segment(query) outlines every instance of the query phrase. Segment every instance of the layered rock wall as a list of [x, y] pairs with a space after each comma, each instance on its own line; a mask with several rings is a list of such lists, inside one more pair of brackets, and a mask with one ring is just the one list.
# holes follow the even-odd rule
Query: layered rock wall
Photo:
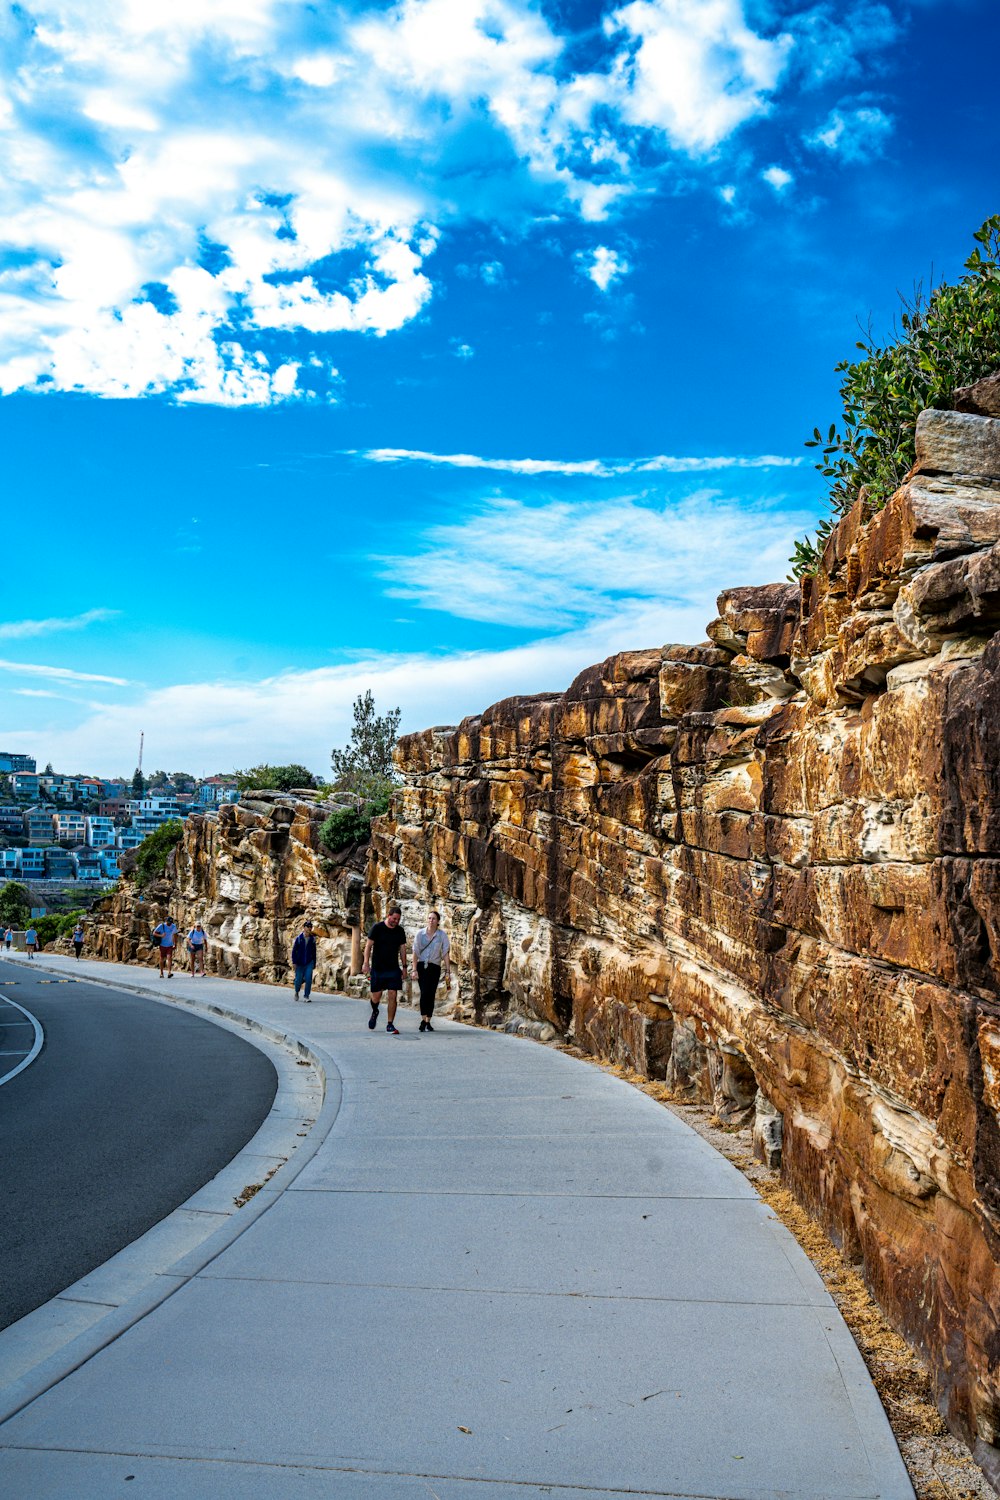
[[[88, 934], [88, 946], [95, 956], [122, 962], [157, 962], [150, 940], [151, 930], [169, 911], [185, 934], [199, 920], [208, 934], [207, 970], [221, 975], [281, 983], [289, 976], [291, 944], [307, 916], [314, 922], [317, 944], [317, 964], [314, 981], [318, 988], [343, 989], [357, 961], [357, 937], [363, 886], [362, 863], [349, 853], [332, 861], [320, 845], [319, 830], [330, 809], [304, 794], [256, 793], [234, 806], [223, 806], [216, 815], [194, 816], [185, 820], [183, 840], [170, 855], [164, 877], [140, 891], [133, 870], [126, 870], [117, 893], [103, 903]], [[188, 957], [181, 946], [176, 958], [186, 963]]]
[[376, 828], [370, 874], [376, 910], [391, 893], [412, 923], [431, 902], [442, 910], [460, 968], [460, 1006], [487, 1024], [547, 1024], [593, 1053], [667, 1080], [678, 1095], [712, 1099], [722, 1120], [754, 1118], [756, 1144], [863, 1271], [891, 1320], [929, 1359], [942, 1409], [995, 1479], [1000, 1477], [1000, 539], [1000, 421], [973, 414], [932, 412], [919, 419], [916, 469], [885, 509], [871, 516], [860, 501], [832, 535], [817, 575], [804, 583], [726, 592], [705, 644], [623, 653], [583, 673], [564, 694], [505, 700], [457, 727], [408, 736], [398, 751], [405, 784]]

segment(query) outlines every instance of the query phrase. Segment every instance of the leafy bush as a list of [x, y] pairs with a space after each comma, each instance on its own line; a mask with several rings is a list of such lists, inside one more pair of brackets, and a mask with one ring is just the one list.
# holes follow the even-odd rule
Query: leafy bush
[[141, 887], [165, 873], [168, 858], [170, 853], [183, 838], [183, 823], [179, 820], [173, 819], [167, 821], [145, 838], [135, 851], [137, 884]]
[[59, 917], [55, 915], [47, 915], [34, 919], [33, 925], [37, 934], [39, 948], [43, 947], [48, 943], [52, 941], [60, 934]]
[[388, 811], [391, 789], [387, 786], [369, 800], [361, 802], [355, 807], [340, 808], [331, 814], [322, 824], [319, 836], [321, 841], [330, 852], [335, 853], [356, 844], [365, 842], [370, 838], [372, 819]]
[[294, 788], [311, 789], [317, 787], [317, 781], [313, 774], [302, 765], [296, 764], [274, 766], [263, 763], [257, 766], [233, 772], [239, 791], [265, 790], [288, 791]]
[[23, 883], [15, 881], [7, 881], [0, 890], [0, 925], [20, 929], [24, 928], [30, 915], [31, 903], [29, 890]]
[[50, 913], [36, 919], [33, 924], [37, 934], [40, 948], [62, 936], [69, 934], [86, 913], [83, 908], [65, 912]]
[[790, 575], [798, 578], [816, 571], [823, 545], [838, 520], [862, 496], [873, 511], [882, 507], [901, 483], [915, 459], [915, 425], [921, 411], [928, 408], [950, 409], [955, 388], [973, 383], [1000, 368], [1000, 215], [994, 215], [973, 235], [978, 245], [965, 263], [966, 274], [953, 286], [943, 282], [926, 297], [919, 288], [910, 304], [904, 299], [895, 340], [879, 348], [869, 333], [857, 345], [864, 357], [855, 362], [843, 361], [835, 367], [844, 377], [840, 388], [843, 427], [831, 424], [825, 436], [816, 428], [806, 446], [822, 449], [822, 459], [816, 466], [832, 483], [829, 496], [832, 515], [821, 522], [815, 537], [797, 541]]

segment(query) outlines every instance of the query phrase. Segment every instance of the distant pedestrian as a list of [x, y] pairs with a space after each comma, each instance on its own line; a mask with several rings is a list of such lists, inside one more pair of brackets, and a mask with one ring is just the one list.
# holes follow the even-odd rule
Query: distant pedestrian
[[403, 975], [406, 963], [406, 934], [401, 924], [401, 908], [397, 903], [390, 903], [384, 921], [376, 922], [370, 929], [366, 943], [362, 973], [370, 976], [371, 1000], [371, 1013], [368, 1023], [369, 1029], [375, 1030], [379, 1016], [379, 1003], [383, 993], [387, 993], [387, 1034], [399, 1035], [394, 1023], [396, 1013], [398, 992], [403, 988]]
[[175, 938], [178, 929], [172, 918], [168, 915], [153, 931], [154, 941], [158, 944], [159, 958], [159, 975], [163, 978], [165, 970], [168, 978], [172, 977], [172, 966]]
[[426, 927], [417, 932], [413, 941], [412, 952], [413, 973], [418, 982], [421, 1019], [419, 1029], [422, 1033], [434, 1031], [431, 1021], [433, 1015], [436, 994], [443, 967], [445, 974], [446, 988], [451, 982], [450, 953], [450, 942], [446, 933], [440, 929], [440, 913], [434, 910], [429, 913]]
[[82, 923], [78, 922], [75, 926], [72, 933], [72, 940], [76, 959], [79, 961], [84, 944], [84, 929]]
[[13, 942], [13, 930], [9, 927], [7, 927], [4, 933], [4, 942], [6, 950], [10, 950]]
[[317, 957], [316, 941], [313, 932], [313, 925], [311, 921], [305, 920], [301, 931], [293, 943], [291, 958], [294, 971], [294, 1000], [299, 1001], [300, 991], [304, 987], [304, 1002], [310, 1002], [312, 979]]
[[29, 960], [33, 959], [38, 945], [38, 938], [36, 929], [29, 927], [25, 934], [25, 945]]
[[201, 923], [196, 923], [188, 934], [187, 945], [190, 961], [190, 971], [193, 977], [199, 974], [204, 977], [207, 938]]

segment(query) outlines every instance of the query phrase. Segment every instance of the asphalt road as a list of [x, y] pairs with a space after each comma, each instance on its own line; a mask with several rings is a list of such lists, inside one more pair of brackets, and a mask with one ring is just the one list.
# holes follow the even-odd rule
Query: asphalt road
[[[8, 1326], [104, 1262], [179, 1205], [227, 1164], [254, 1134], [271, 1107], [278, 1082], [271, 1062], [249, 1043], [194, 1015], [88, 982], [57, 982], [56, 974], [33, 975], [25, 965], [0, 959], [0, 991], [37, 1017], [46, 1032], [43, 1048], [33, 1063], [0, 1088], [0, 1328]], [[13, 1032], [0, 1048], [21, 1046], [21, 1033]], [[0, 1058], [0, 1077], [18, 1059]], [[0, 1026], [16, 1017], [0, 1006]]]

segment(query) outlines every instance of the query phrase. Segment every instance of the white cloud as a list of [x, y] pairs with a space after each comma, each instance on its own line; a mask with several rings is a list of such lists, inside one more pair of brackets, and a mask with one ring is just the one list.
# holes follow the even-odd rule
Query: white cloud
[[127, 679], [111, 676], [82, 672], [67, 668], [48, 665], [23, 663], [0, 659], [0, 672], [38, 677], [44, 679], [79, 682], [101, 683], [123, 687], [130, 685]]
[[606, 292], [612, 283], [628, 274], [631, 268], [627, 260], [616, 251], [600, 244], [592, 252], [581, 255], [580, 260], [586, 274], [602, 292]]
[[772, 187], [777, 194], [781, 195], [788, 189], [794, 180], [792, 174], [778, 165], [771, 165], [761, 173], [762, 178]]
[[635, 125], [661, 130], [673, 146], [696, 155], [709, 152], [749, 119], [767, 113], [770, 97], [777, 88], [794, 42], [787, 32], [770, 39], [760, 36], [749, 27], [740, 0], [635, 0], [613, 13], [605, 24], [611, 34], [624, 34], [628, 45], [617, 61], [616, 76], [620, 86], [619, 107], [624, 118]]
[[[360, 11], [291, 0], [26, 0], [0, 12], [0, 390], [78, 390], [115, 398], [168, 392], [176, 401], [259, 404], [330, 392], [327, 361], [296, 343], [345, 332], [385, 336], [415, 320], [431, 301], [430, 256], [447, 226], [568, 215], [599, 222], [628, 195], [652, 191], [656, 165], [673, 151], [707, 158], [747, 121], [768, 113], [786, 76], [792, 35], [763, 35], [749, 24], [742, 0], [634, 0], [610, 14], [587, 73], [571, 70], [573, 35], [530, 0], [399, 0]], [[588, 272], [604, 291], [628, 269], [619, 253], [600, 246]], [[479, 272], [487, 284], [498, 285], [503, 267], [491, 260]]]
[[651, 473], [691, 473], [731, 469], [800, 468], [804, 462], [803, 458], [774, 455], [740, 456], [727, 455], [696, 457], [662, 455], [619, 461], [596, 459], [569, 461], [524, 458], [520, 459], [490, 458], [469, 454], [436, 454], [428, 451], [391, 448], [377, 448], [364, 450], [346, 450], [353, 455], [377, 463], [411, 462], [465, 469], [481, 469], [528, 476], [549, 475], [602, 478]]
[[823, 125], [805, 139], [807, 145], [817, 151], [827, 151], [847, 163], [860, 163], [881, 155], [893, 130], [893, 119], [878, 107], [871, 105], [863, 105], [853, 108], [833, 109]]
[[678, 501], [654, 507], [627, 496], [599, 502], [552, 501], [537, 506], [506, 498], [493, 498], [465, 520], [426, 528], [418, 545], [383, 574], [391, 595], [462, 618], [543, 630], [589, 628], [652, 605], [710, 618], [717, 592], [737, 578], [750, 584], [784, 576], [794, 536], [811, 522], [809, 515], [779, 512], [775, 504], [751, 504], [711, 491], [702, 491]]
[[117, 617], [119, 611], [106, 608], [96, 608], [73, 617], [63, 618], [55, 617], [38, 620], [28, 619], [17, 621], [0, 622], [0, 639], [22, 639], [47, 635], [53, 633], [83, 629], [92, 624], [107, 621]]

